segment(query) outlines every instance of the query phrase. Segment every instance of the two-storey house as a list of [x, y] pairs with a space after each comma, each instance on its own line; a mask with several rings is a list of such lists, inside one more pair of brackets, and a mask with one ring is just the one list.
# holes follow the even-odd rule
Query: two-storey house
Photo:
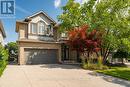
[[20, 21], [16, 21], [16, 31], [18, 34], [18, 39], [17, 44], [18, 42], [19, 51], [18, 60], [19, 64], [37, 64], [52, 63], [56, 63], [61, 62], [67, 60], [74, 60], [75, 58], [75, 52], [71, 51], [65, 44], [64, 40], [62, 39], [66, 38], [64, 34], [60, 34], [58, 31], [58, 27], [56, 26], [56, 22], [44, 12], [42, 11], [40, 11], [30, 16], [25, 18], [24, 20]]

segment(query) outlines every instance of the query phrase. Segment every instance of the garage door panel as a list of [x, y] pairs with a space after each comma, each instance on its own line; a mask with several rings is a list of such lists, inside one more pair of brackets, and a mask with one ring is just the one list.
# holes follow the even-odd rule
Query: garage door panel
[[42, 49], [44, 50], [32, 49], [25, 49], [25, 54], [26, 64], [46, 64], [53, 63], [57, 63], [58, 59], [57, 58], [57, 50], [50, 50]]

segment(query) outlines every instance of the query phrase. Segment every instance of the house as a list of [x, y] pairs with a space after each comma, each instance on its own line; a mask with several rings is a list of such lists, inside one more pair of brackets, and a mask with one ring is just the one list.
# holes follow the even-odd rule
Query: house
[[4, 38], [6, 38], [6, 36], [3, 25], [1, 19], [0, 21], [0, 44], [4, 45]]
[[76, 59], [75, 55], [75, 51], [71, 51], [67, 45], [64, 43], [66, 43], [65, 39], [67, 39], [67, 38], [63, 32], [62, 34], [58, 32], [58, 28], [56, 22], [44, 12], [42, 11], [40, 11], [32, 15], [25, 18], [24, 20], [20, 21], [16, 21], [16, 31], [18, 34], [18, 42], [17, 40], [19, 50], [18, 61], [20, 65], [29, 64], [43, 64], [56, 63], [60, 63], [64, 61], [68, 61], [71, 60], [75, 61]]

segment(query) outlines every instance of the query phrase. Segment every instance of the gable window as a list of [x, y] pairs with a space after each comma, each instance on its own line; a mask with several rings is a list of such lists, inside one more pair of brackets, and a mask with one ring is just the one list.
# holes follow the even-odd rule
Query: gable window
[[31, 32], [32, 34], [36, 34], [37, 32], [37, 24], [35, 23], [31, 23]]
[[38, 23], [38, 34], [46, 35], [47, 31], [47, 29], [45, 27], [45, 23], [41, 21], [39, 22]]

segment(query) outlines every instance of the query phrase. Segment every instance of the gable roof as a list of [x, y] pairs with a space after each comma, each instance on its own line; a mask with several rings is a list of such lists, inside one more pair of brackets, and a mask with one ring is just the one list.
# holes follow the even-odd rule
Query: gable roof
[[0, 21], [0, 31], [1, 31], [4, 38], [6, 38], [6, 36], [3, 25], [1, 19]]
[[34, 17], [40, 14], [43, 14], [44, 15], [51, 21], [55, 24], [57, 23], [48, 15], [43, 11], [38, 11], [40, 12], [37, 12], [32, 15], [27, 17], [27, 19], [33, 18]]
[[22, 20], [16, 21], [16, 30], [14, 31], [18, 32], [19, 31], [18, 26], [20, 24], [28, 24], [29, 22], [29, 20], [30, 22], [32, 18], [40, 14], [42, 14], [48, 18], [52, 23], [53, 24], [55, 25], [56, 23], [54, 20], [43, 11], [39, 11], [30, 16], [24, 18], [26, 19]]

